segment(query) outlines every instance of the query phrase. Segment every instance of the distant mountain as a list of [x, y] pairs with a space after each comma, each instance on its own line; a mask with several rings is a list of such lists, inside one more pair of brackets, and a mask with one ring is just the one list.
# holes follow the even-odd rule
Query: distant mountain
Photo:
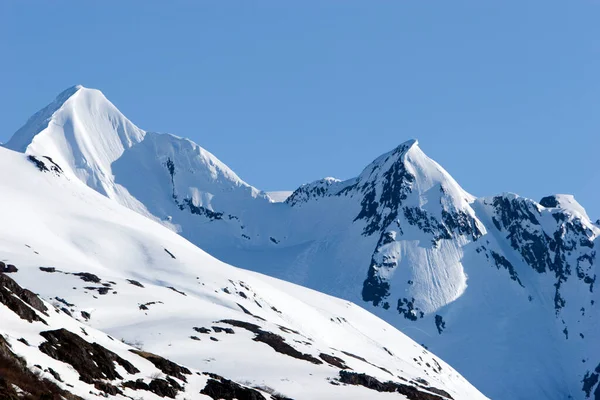
[[292, 191], [269, 191], [271, 192], [266, 192], [270, 199], [274, 202], [283, 202], [294, 192]]
[[571, 195], [551, 195], [537, 202], [511, 193], [481, 199], [468, 194], [442, 167], [423, 153], [416, 140], [407, 141], [373, 161], [358, 177], [343, 182], [330, 177], [300, 187], [282, 202], [274, 202], [268, 195], [247, 184], [211, 154], [194, 143], [168, 134], [147, 133], [132, 125], [100, 92], [79, 87], [64, 92], [56, 101], [36, 115], [6, 144], [8, 148], [56, 161], [69, 179], [77, 179], [117, 202], [159, 222], [225, 262], [299, 284], [361, 304], [443, 358], [493, 399], [571, 399], [600, 398], [600, 335], [595, 262], [600, 230]]

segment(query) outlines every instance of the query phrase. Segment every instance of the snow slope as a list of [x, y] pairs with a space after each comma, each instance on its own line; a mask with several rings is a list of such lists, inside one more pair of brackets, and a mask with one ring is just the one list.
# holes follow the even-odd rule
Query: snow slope
[[[177, 398], [204, 398], [199, 393], [209, 377], [194, 372], [211, 372], [244, 384], [276, 392], [295, 399], [368, 398], [412, 398], [398, 393], [383, 393], [361, 386], [338, 383], [341, 368], [330, 364], [332, 360], [353, 372], [366, 374], [383, 382], [390, 380], [411, 386], [435, 399], [432, 387], [445, 391], [455, 399], [485, 398], [452, 368], [388, 324], [354, 304], [256, 273], [232, 267], [217, 260], [165, 227], [98, 194], [44, 157], [37, 158], [0, 148], [0, 185], [3, 195], [3, 205], [0, 209], [0, 252], [3, 262], [16, 265], [19, 270], [11, 275], [20, 285], [37, 293], [48, 303], [49, 317], [38, 313], [48, 324], [22, 321], [0, 303], [0, 333], [5, 336], [17, 354], [24, 356], [31, 368], [35, 364], [58, 371], [64, 383], [46, 375], [60, 386], [87, 399], [103, 395], [77, 379], [77, 374], [68, 365], [39, 352], [39, 346], [44, 342], [39, 332], [63, 328], [81, 336], [85, 328], [84, 340], [98, 343], [139, 366], [140, 373], [132, 374], [121, 371], [126, 380], [151, 379], [157, 372], [148, 362], [128, 353], [128, 346], [108, 338], [122, 339], [191, 369], [193, 373], [185, 389]], [[52, 306], [64, 310], [56, 314]], [[122, 386], [121, 380], [110, 382]], [[23, 337], [30, 345], [19, 342]]]
[[[596, 250], [600, 229], [571, 195], [552, 195], [537, 202], [511, 193], [479, 199], [464, 191], [451, 175], [422, 151], [416, 139], [408, 141], [373, 161], [358, 177], [344, 181], [329, 177], [301, 186], [281, 203], [247, 184], [214, 157], [194, 143], [171, 135], [145, 133], [142, 140], [125, 149], [107, 168], [93, 157], [86, 157], [84, 164], [105, 171], [106, 188], [100, 189], [71, 168], [71, 154], [79, 154], [80, 142], [94, 142], [98, 153], [115, 153], [102, 147], [105, 140], [86, 138], [97, 134], [119, 138], [117, 130], [106, 128], [114, 120], [127, 120], [115, 109], [100, 116], [79, 97], [82, 91], [93, 92], [100, 102], [108, 102], [99, 92], [81, 88], [62, 95], [15, 135], [6, 147], [55, 160], [67, 160], [69, 173], [104, 195], [170, 228], [222, 261], [302, 285], [358, 303], [441, 356], [490, 397], [497, 399], [584, 399], [594, 395], [600, 375], [600, 330], [598, 326], [598, 293], [596, 287]], [[38, 137], [48, 136], [48, 125], [61, 132], [60, 117], [63, 113], [73, 120], [86, 120], [87, 130], [79, 129], [76, 138], [59, 146], [52, 140], [38, 146]], [[51, 122], [45, 125], [38, 121], [44, 118]]]

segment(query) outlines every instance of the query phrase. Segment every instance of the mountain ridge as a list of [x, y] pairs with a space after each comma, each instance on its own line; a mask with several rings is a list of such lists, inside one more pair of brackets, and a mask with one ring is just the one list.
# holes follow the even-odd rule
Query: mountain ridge
[[[24, 379], [11, 381], [18, 371], [28, 371], [84, 399], [115, 398], [190, 398], [194, 399], [247, 398], [254, 399], [405, 398], [438, 400], [485, 397], [441, 360], [380, 319], [352, 303], [264, 275], [230, 266], [216, 259], [162, 225], [111, 200], [58, 171], [50, 170], [51, 160], [0, 148], [0, 185], [3, 189], [4, 207], [0, 208], [0, 255], [0, 321], [0, 370], [6, 369], [5, 358], [18, 365], [0, 378], [0, 397], [29, 390], [31, 386], [19, 386]], [[4, 385], [6, 378], [17, 387]]]
[[[219, 259], [359, 303], [452, 363], [489, 396], [500, 399], [526, 398], [542, 394], [548, 399], [590, 398], [594, 371], [589, 365], [599, 361], [597, 323], [590, 318], [597, 315], [598, 293], [594, 286], [597, 269], [595, 259], [600, 227], [593, 223], [571, 195], [550, 195], [538, 202], [512, 194], [476, 198], [464, 190], [447, 171], [422, 151], [415, 139], [407, 141], [372, 161], [357, 177], [342, 181], [326, 178], [299, 187], [282, 203], [272, 203], [264, 193], [248, 185], [238, 190], [234, 180], [225, 178], [216, 182], [199, 178], [211, 170], [199, 162], [190, 169], [189, 158], [180, 152], [168, 152], [163, 145], [146, 149], [145, 139], [114, 164], [116, 188], [108, 197], [169, 227]], [[149, 184], [140, 186], [126, 171], [136, 168], [142, 171]], [[39, 149], [39, 156], [52, 156], [53, 147]], [[547, 333], [539, 338], [533, 335], [541, 326]], [[561, 363], [551, 366], [550, 353]], [[478, 367], [485, 361], [487, 369]]]

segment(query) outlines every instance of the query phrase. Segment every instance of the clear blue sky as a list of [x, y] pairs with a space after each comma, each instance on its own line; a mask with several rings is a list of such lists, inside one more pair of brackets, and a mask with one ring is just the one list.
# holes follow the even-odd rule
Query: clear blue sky
[[173, 133], [193, 139], [233, 168], [243, 179], [263, 190], [292, 190], [301, 184], [325, 176], [347, 178], [357, 175], [371, 160], [409, 138], [418, 138], [424, 151], [439, 162], [470, 192], [479, 196], [509, 191], [537, 199], [549, 193], [573, 193], [594, 219], [600, 218], [600, 0], [411, 1], [381, 1], [328, 0], [310, 1], [25, 1], [0, 0], [0, 141], [4, 141], [34, 113], [64, 89], [78, 83], [101, 90], [129, 118], [143, 129]]

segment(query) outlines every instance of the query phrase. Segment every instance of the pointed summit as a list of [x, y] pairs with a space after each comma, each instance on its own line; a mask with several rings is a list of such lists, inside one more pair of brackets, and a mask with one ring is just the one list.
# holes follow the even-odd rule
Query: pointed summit
[[79, 90], [84, 87], [80, 85], [76, 85], [66, 89], [57, 96], [52, 102], [29, 118], [25, 125], [18, 130], [4, 146], [16, 151], [25, 152], [27, 147], [32, 141], [36, 134], [46, 129], [53, 115]]
[[66, 89], [58, 95], [55, 101], [62, 103], [65, 101], [81, 89], [85, 89], [82, 85], [78, 84], [73, 86]]
[[267, 196], [243, 181], [230, 169], [213, 155], [190, 140], [163, 133], [146, 132], [133, 124], [98, 90], [77, 85], [69, 88], [58, 95], [55, 100], [31, 118], [11, 139], [5, 147], [32, 155], [47, 156], [60, 166], [67, 176], [81, 181], [94, 190], [144, 215], [161, 220], [187, 208], [192, 212], [221, 217], [227, 208], [239, 208], [240, 204], [255, 201], [268, 203]]
[[103, 194], [107, 194], [111, 177], [110, 166], [125, 150], [143, 139], [145, 132], [134, 125], [98, 90], [85, 88], [79, 84], [67, 89], [58, 95], [56, 99], [29, 119], [25, 125], [14, 134], [4, 147], [25, 153], [49, 156], [63, 168], [67, 174], [76, 177]]
[[[444, 168], [425, 154], [419, 146], [418, 140], [412, 139], [399, 145], [393, 150], [378, 157], [364, 169], [357, 179], [357, 186], [362, 189], [382, 184], [385, 186], [376, 192], [382, 195], [395, 193], [402, 198], [409, 193], [419, 193], [413, 200], [422, 201], [422, 196], [435, 186], [438, 186], [440, 191], [453, 198], [460, 208], [464, 208], [468, 203], [473, 201], [474, 197], [465, 191]], [[396, 204], [402, 199], [392, 199]], [[404, 194], [398, 193], [398, 190], [405, 192]]]

